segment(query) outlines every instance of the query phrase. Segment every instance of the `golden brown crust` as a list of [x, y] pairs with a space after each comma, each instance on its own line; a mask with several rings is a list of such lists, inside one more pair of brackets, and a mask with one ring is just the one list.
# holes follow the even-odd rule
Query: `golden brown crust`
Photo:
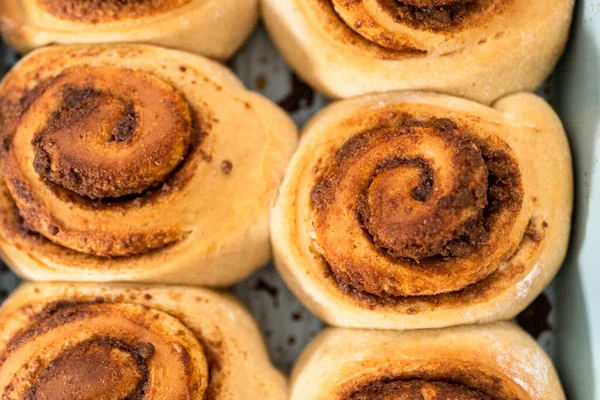
[[[505, 102], [539, 114], [534, 121], [524, 110], [522, 120], [512, 107], [506, 114], [460, 99], [425, 93], [390, 93], [341, 102], [325, 110], [308, 125], [302, 144], [289, 167], [273, 214], [271, 227], [277, 265], [284, 278], [310, 309], [331, 324], [344, 326], [387, 328], [436, 327], [483, 320], [490, 321], [513, 316], [538, 294], [558, 270], [566, 249], [572, 200], [570, 157], [562, 127], [550, 109], [534, 97], [518, 95]], [[553, 173], [540, 168], [538, 154], [552, 154], [558, 162]], [[546, 185], [546, 172], [561, 181], [562, 194], [556, 194], [557, 187]]]
[[565, 45], [575, 0], [530, 1], [526, 0], [443, 0], [438, 1], [362, 0], [262, 0], [266, 24], [274, 40], [288, 61], [305, 80], [330, 97], [338, 98], [394, 90], [429, 90], [457, 95], [488, 104], [504, 95], [518, 91], [535, 89], [550, 73]]
[[47, 12], [59, 18], [74, 21], [94, 24], [110, 22], [128, 19], [142, 18], [165, 13], [176, 9], [190, 3], [191, 0], [130, 0], [126, 1], [118, 0], [104, 0], [100, 1], [94, 0], [36, 0], [38, 5]]
[[[233, 283], [264, 263], [268, 257], [268, 209], [296, 141], [294, 126], [283, 112], [263, 99], [248, 92], [222, 67], [193, 55], [140, 45], [55, 47], [37, 52], [20, 63], [7, 77], [0, 88], [0, 96], [4, 111], [1, 116], [3, 195], [1, 202], [5, 258], [21, 273], [35, 279], [80, 279], [91, 272], [96, 275], [92, 280], [156, 280], [167, 282], [191, 283], [187, 272], [194, 270], [193, 282], [220, 285]], [[242, 126], [248, 141], [236, 139]], [[242, 199], [234, 194], [242, 189], [249, 198]]]
[[24, 52], [53, 43], [66, 44], [75, 44], [123, 42], [152, 44], [189, 51], [220, 60], [228, 59], [251, 33], [258, 20], [258, 0], [75, 0], [0, 0], [0, 31], [7, 42], [19, 52]]
[[119, 398], [136, 399], [197, 399], [214, 400], [253, 397], [283, 400], [286, 396], [284, 379], [270, 364], [257, 330], [247, 313], [235, 302], [228, 297], [204, 290], [178, 288], [162, 289], [139, 286], [108, 286], [100, 288], [81, 285], [49, 285], [27, 285], [14, 295], [0, 311], [0, 377], [0, 394], [9, 399], [17, 398], [36, 399], [52, 398], [109, 399]]
[[291, 400], [361, 399], [402, 400], [468, 399], [487, 400], [561, 400], [565, 398], [559, 381], [551, 361], [539, 346], [523, 331], [508, 322], [490, 325], [461, 327], [437, 330], [407, 332], [328, 329], [317, 337], [305, 350], [293, 371]]

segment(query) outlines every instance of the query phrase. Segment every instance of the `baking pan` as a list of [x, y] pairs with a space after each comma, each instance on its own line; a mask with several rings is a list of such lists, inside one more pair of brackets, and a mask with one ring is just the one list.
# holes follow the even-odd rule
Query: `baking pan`
[[[568, 50], [552, 78], [538, 92], [550, 101], [562, 118], [570, 138], [576, 168], [576, 199], [574, 225], [571, 245], [567, 261], [554, 283], [526, 310], [517, 318], [517, 322], [535, 337], [555, 361], [569, 399], [586, 400], [600, 400], [600, 347], [600, 182], [598, 176], [600, 148], [600, 4], [596, 0], [578, 0], [572, 37]], [[288, 373], [303, 347], [323, 328], [324, 324], [304, 308], [287, 288], [271, 264], [232, 289], [235, 294], [246, 304], [259, 323], [274, 362], [281, 369]], [[289, 112], [300, 127], [328, 102], [291, 72], [260, 26], [249, 41], [229, 64], [249, 88], [259, 92], [275, 101]], [[18, 279], [4, 266], [0, 264], [0, 303], [18, 284]], [[0, 74], [4, 74], [17, 60], [17, 56], [4, 44], [0, 44]]]
[[575, 213], [569, 255], [556, 280], [557, 295], [556, 310], [556, 349], [555, 360], [569, 399], [586, 400], [600, 400], [600, 182], [599, 178], [600, 132], [600, 2], [589, 0], [579, 0], [576, 7], [575, 22], [567, 51], [553, 77], [555, 90], [552, 103], [562, 119], [569, 137], [574, 159], [576, 186]]

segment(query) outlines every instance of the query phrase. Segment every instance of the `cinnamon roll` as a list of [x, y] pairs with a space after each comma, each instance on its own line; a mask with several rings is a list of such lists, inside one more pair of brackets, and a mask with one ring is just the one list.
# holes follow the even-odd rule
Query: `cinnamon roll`
[[329, 97], [342, 98], [374, 92], [401, 90], [430, 90], [464, 97], [488, 104], [502, 96], [522, 90], [527, 91], [535, 89], [549, 75], [565, 46], [572, 17], [574, 0], [262, 0], [263, 14], [270, 34], [290, 64], [306, 81]]
[[0, 248], [5, 259], [19, 275], [32, 280], [47, 280], [164, 282], [224, 286], [241, 280], [270, 259], [268, 212], [296, 142], [296, 127], [284, 112], [262, 97], [246, 90], [228, 69], [195, 55], [143, 45], [72, 46], [40, 49], [24, 59], [6, 77], [0, 86], [1, 109]]
[[20, 52], [26, 52], [38, 47], [54, 43], [68, 44], [77, 43], [139, 42], [164, 46], [193, 52], [221, 60], [229, 58], [252, 32], [258, 19], [258, 0], [53, 0], [0, 0], [0, 32], [9, 43]]
[[207, 290], [177, 287], [161, 288], [138, 285], [110, 285], [102, 286], [58, 284], [27, 284], [14, 293], [0, 310], [0, 394], [3, 399], [178, 399], [217, 400], [250, 398], [280, 400], [287, 400], [287, 386], [284, 378], [271, 364], [255, 323], [245, 310], [232, 297]]
[[334, 104], [317, 115], [306, 127], [301, 144], [287, 171], [272, 217], [271, 227], [276, 263], [287, 284], [314, 313], [334, 326], [405, 329], [439, 327], [512, 318], [525, 308], [553, 278], [564, 258], [568, 243], [573, 193], [571, 155], [560, 120], [543, 100], [532, 94], [516, 94], [498, 101], [493, 108], [446, 95], [412, 92], [397, 92], [356, 98]]
[[421, 399], [425, 400], [444, 399], [489, 400], [564, 400], [565, 396], [551, 360], [530, 336], [513, 324], [504, 322], [490, 325], [457, 327], [438, 330], [412, 331], [376, 331], [330, 328], [317, 337], [305, 350], [294, 370], [292, 378], [290, 400], [312, 400]]

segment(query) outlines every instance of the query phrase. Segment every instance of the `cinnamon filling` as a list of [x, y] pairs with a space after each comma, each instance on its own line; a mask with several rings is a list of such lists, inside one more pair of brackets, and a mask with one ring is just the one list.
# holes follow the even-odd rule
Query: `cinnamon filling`
[[[219, 391], [222, 379], [219, 343], [208, 342], [186, 328], [177, 317], [141, 305], [106, 301], [102, 298], [90, 302], [60, 301], [50, 303], [34, 317], [31, 325], [10, 339], [4, 353], [0, 355], [0, 367], [6, 362], [9, 366], [13, 355], [18, 361], [22, 352], [43, 350], [48, 353], [30, 356], [25, 368], [19, 369], [17, 375], [13, 377], [7, 391], [8, 396], [22, 393], [23, 399], [106, 399], [141, 400], [151, 393], [162, 398], [183, 398], [186, 393], [189, 398], [215, 398], [214, 394]], [[69, 343], [55, 343], [57, 331], [66, 331], [77, 329]], [[167, 393], [173, 396], [161, 397]]]
[[[23, 96], [20, 106], [9, 121], [3, 137], [4, 148], [3, 171], [20, 215], [31, 229], [58, 244], [79, 252], [101, 256], [131, 256], [166, 247], [182, 239], [186, 233], [174, 229], [145, 232], [127, 232], [114, 235], [105, 229], [87, 233], [69, 230], [59, 222], [54, 222], [33, 186], [46, 185], [61, 201], [73, 203], [82, 208], [93, 208], [99, 211], [107, 207], [140, 207], [154, 199], [181, 189], [189, 179], [193, 163], [188, 160], [201, 151], [200, 147], [204, 135], [199, 118], [190, 108], [184, 97], [168, 83], [151, 74], [122, 68], [81, 66], [68, 69], [59, 75], [43, 82]], [[31, 182], [20, 165], [22, 158], [18, 153], [27, 152], [30, 145], [33, 150], [32, 168], [42, 179]]]
[[430, 382], [414, 380], [412, 381], [395, 381], [387, 383], [379, 382], [371, 384], [352, 394], [349, 400], [413, 400], [417, 399], [426, 400], [449, 400], [453, 399], [468, 400], [496, 400], [493, 397], [474, 389], [462, 385], [437, 381]]
[[105, 400], [118, 399], [139, 400], [143, 398], [146, 384], [148, 383], [149, 375], [147, 360], [151, 358], [154, 352], [154, 346], [149, 343], [141, 344], [136, 347], [132, 347], [118, 340], [106, 339], [99, 339], [82, 342], [55, 358], [38, 376], [35, 382], [28, 390], [25, 399], [30, 400], [40, 400], [44, 399], [65, 400], [76, 398], [82, 400]]
[[434, 30], [447, 30], [464, 24], [472, 13], [479, 12], [487, 7], [486, 3], [490, 3], [490, 1], [484, 0], [435, 0], [431, 1], [417, 0], [377, 0], [383, 10], [394, 18], [397, 23], [409, 23], [412, 27]]
[[[473, 145], [469, 137], [458, 137], [456, 141], [457, 151], [455, 156], [462, 169], [453, 190], [439, 199], [437, 206], [432, 212], [411, 219], [414, 209], [411, 199], [419, 203], [426, 203], [432, 195], [434, 182], [434, 172], [424, 159], [416, 158], [393, 158], [385, 160], [376, 170], [367, 189], [358, 205], [358, 212], [365, 227], [373, 239], [376, 246], [393, 258], [408, 258], [418, 262], [426, 258], [435, 256], [466, 255], [468, 248], [480, 245], [487, 241], [487, 235], [482, 224], [483, 210], [487, 203], [487, 195], [486, 190], [488, 173], [481, 154]], [[418, 184], [411, 189], [410, 196], [402, 192], [404, 188], [400, 184], [406, 168], [415, 173]], [[409, 205], [403, 208], [399, 205], [406, 204], [407, 198]], [[471, 209], [479, 210], [473, 213]]]
[[[157, 79], [140, 73], [115, 69], [95, 69], [90, 67], [66, 72], [64, 77], [56, 83], [62, 85], [59, 91], [43, 95], [36, 101], [49, 103], [55, 109], [49, 117], [44, 127], [33, 139], [35, 171], [49, 181], [76, 193], [93, 199], [110, 197], [114, 198], [140, 193], [164, 181], [185, 157], [190, 143], [191, 119], [188, 105], [180, 95]], [[97, 84], [82, 83], [77, 76], [95, 77]], [[174, 106], [171, 110], [159, 106], [160, 102], [169, 100]], [[105, 86], [104, 80], [114, 82], [110, 87]], [[127, 90], [136, 91], [136, 95], [129, 94]], [[157, 91], [161, 98], [157, 99]], [[136, 111], [136, 104], [140, 111]]]
[[[377, 296], [430, 296], [459, 291], [484, 279], [495, 271], [516, 249], [518, 243], [510, 243], [505, 237], [512, 229], [522, 204], [523, 194], [518, 166], [508, 147], [490, 139], [484, 139], [463, 130], [451, 120], [443, 119], [424, 121], [406, 118], [394, 126], [384, 127], [353, 137], [341, 147], [323, 178], [313, 189], [314, 223], [318, 246], [336, 281], [340, 286]], [[519, 229], [525, 234], [526, 224]]]
[[413, 371], [407, 371], [400, 376], [384, 375], [371, 380], [355, 378], [342, 386], [339, 398], [346, 400], [457, 400], [522, 400], [530, 398], [524, 390], [510, 378], [500, 373], [496, 374], [490, 374], [482, 370], [479, 365], [448, 360], [438, 361], [432, 361], [425, 364], [420, 363]]
[[[454, 34], [471, 27], [480, 26], [484, 24], [495, 15], [499, 13], [510, 0], [318, 0], [326, 2], [323, 12], [333, 15], [339, 22], [351, 30], [345, 34], [355, 33], [367, 41], [380, 47], [380, 50], [389, 50], [384, 53], [387, 57], [392, 56], [389, 51], [399, 52], [405, 54], [420, 54], [435, 50], [427, 46], [427, 39], [411, 33], [411, 29], [436, 34]], [[459, 49], [451, 46], [445, 49], [444, 53]]]
[[93, 24], [111, 22], [127, 19], [133, 19], [147, 17], [164, 13], [182, 7], [192, 1], [190, 0], [37, 0], [38, 5], [47, 12], [61, 19], [77, 22]]

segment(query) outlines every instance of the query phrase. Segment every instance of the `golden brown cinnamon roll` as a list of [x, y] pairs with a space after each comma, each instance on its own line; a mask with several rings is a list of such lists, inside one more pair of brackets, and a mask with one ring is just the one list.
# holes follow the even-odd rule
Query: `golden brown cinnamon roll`
[[266, 24], [275, 42], [290, 64], [306, 81], [328, 96], [336, 98], [353, 96], [367, 93], [398, 90], [428, 90], [461, 96], [488, 104], [502, 96], [522, 90], [533, 90], [549, 75], [565, 46], [572, 16], [574, 0], [261, 0]]
[[258, 19], [258, 0], [68, 0], [0, 0], [0, 31], [7, 41], [18, 51], [23, 52], [52, 43], [83, 43], [138, 42], [160, 45], [193, 52], [221, 60], [229, 58], [252, 31]]
[[350, 330], [330, 328], [317, 337], [306, 349], [293, 370], [291, 400], [365, 400], [369, 399], [392, 400], [421, 399], [425, 400], [448, 399], [479, 400], [564, 400], [565, 396], [551, 360], [530, 336], [516, 326], [509, 323], [497, 323], [490, 325], [457, 327], [438, 330], [412, 331], [403, 332], [389, 331]]
[[142, 45], [56, 46], [37, 51], [17, 65], [1, 84], [2, 113], [0, 117], [2, 176], [0, 187], [0, 247], [6, 260], [20, 275], [35, 280], [147, 281], [227, 286], [243, 278], [270, 259], [268, 211], [296, 142], [296, 128], [284, 112], [265, 99], [246, 90], [228, 69], [198, 56]]
[[300, 147], [288, 168], [272, 218], [271, 228], [277, 266], [290, 287], [313, 312], [333, 325], [400, 329], [436, 327], [511, 318], [527, 306], [553, 278], [563, 260], [568, 243], [572, 202], [572, 173], [569, 147], [560, 121], [546, 102], [532, 94], [516, 94], [498, 101], [493, 108], [445, 95], [411, 92], [397, 92], [356, 98], [334, 104], [315, 117], [306, 127]]
[[0, 394], [3, 399], [190, 399], [196, 400], [257, 399], [285, 400], [287, 396], [286, 380], [271, 364], [255, 323], [245, 310], [232, 297], [207, 290], [176, 287], [160, 288], [137, 285], [111, 285], [27, 284], [20, 288], [0, 309]]

